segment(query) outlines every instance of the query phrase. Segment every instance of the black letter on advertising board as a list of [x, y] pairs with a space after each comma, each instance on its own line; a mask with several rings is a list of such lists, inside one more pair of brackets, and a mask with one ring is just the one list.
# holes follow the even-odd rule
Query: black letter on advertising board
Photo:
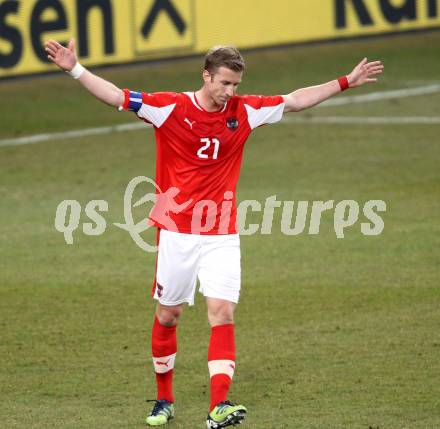
[[[47, 55], [41, 41], [41, 35], [46, 32], [60, 30], [65, 30], [67, 27], [67, 22], [65, 12], [61, 3], [57, 0], [39, 0], [36, 4], [32, 12], [31, 21], [31, 39], [33, 48], [36, 55], [42, 62], [51, 62], [47, 59]], [[46, 21], [42, 21], [41, 18], [47, 8], [54, 9], [57, 15], [56, 20]]]
[[[360, 21], [361, 25], [365, 26], [368, 25], [372, 25], [373, 21], [363, 1], [364, 0], [351, 0], [351, 2]], [[344, 28], [347, 26], [346, 19], [346, 4], [349, 0], [335, 0], [335, 8], [336, 28]]]
[[416, 6], [414, 0], [408, 0], [401, 6], [395, 6], [391, 5], [389, 0], [380, 0], [380, 6], [383, 14], [386, 20], [391, 23], [398, 23], [405, 18], [409, 20], [414, 20], [416, 17]]
[[427, 0], [428, 2], [428, 16], [431, 18], [437, 17], [437, 0]]
[[84, 57], [88, 56], [89, 54], [87, 23], [87, 16], [91, 8], [98, 7], [101, 9], [103, 18], [103, 27], [104, 49], [105, 54], [114, 54], [113, 25], [112, 9], [109, 0], [77, 0], [77, 17], [79, 45], [79, 56]]
[[141, 31], [144, 38], [147, 38], [153, 27], [156, 19], [162, 9], [168, 14], [170, 18], [177, 30], [181, 36], [185, 31], [186, 25], [182, 18], [172, 3], [168, 0], [156, 0], [143, 25]]
[[8, 54], [2, 54], [0, 51], [0, 68], [12, 68], [18, 63], [22, 54], [23, 47], [23, 43], [21, 35], [17, 29], [6, 24], [6, 19], [8, 14], [12, 13], [16, 14], [18, 9], [19, 3], [15, 1], [6, 1], [0, 5], [0, 38], [8, 41], [12, 46], [12, 51]]

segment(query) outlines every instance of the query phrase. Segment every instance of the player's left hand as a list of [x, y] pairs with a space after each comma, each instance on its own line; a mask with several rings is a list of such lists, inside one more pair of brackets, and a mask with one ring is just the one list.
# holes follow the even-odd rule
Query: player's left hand
[[348, 80], [350, 88], [361, 86], [365, 83], [374, 83], [378, 80], [376, 76], [380, 75], [383, 72], [384, 68], [383, 64], [379, 61], [368, 62], [367, 58], [364, 58], [352, 71], [349, 75], [347, 75]]
[[74, 39], [70, 39], [69, 43], [67, 48], [63, 46], [58, 42], [52, 39], [45, 43], [45, 49], [48, 58], [64, 71], [70, 71], [74, 67], [77, 62], [77, 56], [75, 47], [75, 43]]

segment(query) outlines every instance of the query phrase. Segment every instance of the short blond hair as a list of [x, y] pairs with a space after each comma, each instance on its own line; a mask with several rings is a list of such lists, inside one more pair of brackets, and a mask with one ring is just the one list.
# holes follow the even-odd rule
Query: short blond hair
[[245, 62], [241, 54], [238, 49], [232, 46], [227, 46], [219, 45], [213, 47], [207, 52], [205, 56], [204, 69], [213, 74], [222, 66], [236, 72], [240, 72], [244, 71], [245, 67]]

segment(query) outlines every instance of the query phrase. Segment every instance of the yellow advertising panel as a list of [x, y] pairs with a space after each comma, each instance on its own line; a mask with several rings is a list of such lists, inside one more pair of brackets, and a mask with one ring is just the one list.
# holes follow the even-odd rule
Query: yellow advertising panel
[[53, 38], [65, 44], [71, 37], [75, 38], [80, 61], [86, 66], [129, 62], [155, 58], [172, 57], [204, 52], [214, 44], [233, 44], [241, 48], [245, 48], [367, 35], [427, 28], [440, 27], [440, 0], [201, 0], [0, 0], [0, 77], [27, 74], [54, 70], [55, 66], [47, 61], [43, 47], [46, 40]]
[[191, 0], [179, 0], [175, 5], [170, 1], [160, 3], [155, 0], [134, 0], [134, 26], [135, 54], [138, 56], [153, 54], [163, 51], [194, 51], [194, 14], [193, 5]]
[[28, 0], [22, 1], [0, 0], [0, 77], [7, 76], [54, 70], [54, 65], [47, 60], [44, 48], [44, 42], [52, 38], [66, 45], [71, 37], [75, 38], [77, 51], [83, 63], [91, 65], [130, 61], [133, 56], [130, 50], [131, 38], [127, 31], [127, 24], [131, 20], [131, 15], [125, 6], [126, 1], [96, 0]]

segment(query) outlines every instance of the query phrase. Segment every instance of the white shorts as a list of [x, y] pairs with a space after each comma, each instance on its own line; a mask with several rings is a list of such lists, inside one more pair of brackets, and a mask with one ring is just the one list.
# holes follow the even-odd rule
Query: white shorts
[[183, 303], [194, 304], [194, 300], [197, 278], [201, 284], [199, 290], [205, 297], [218, 298], [237, 303], [239, 298], [241, 279], [240, 256], [240, 240], [238, 234], [222, 235], [199, 235], [174, 232], [162, 229], [159, 233], [159, 248], [157, 262], [156, 277], [153, 297], [164, 305], [177, 305]]

